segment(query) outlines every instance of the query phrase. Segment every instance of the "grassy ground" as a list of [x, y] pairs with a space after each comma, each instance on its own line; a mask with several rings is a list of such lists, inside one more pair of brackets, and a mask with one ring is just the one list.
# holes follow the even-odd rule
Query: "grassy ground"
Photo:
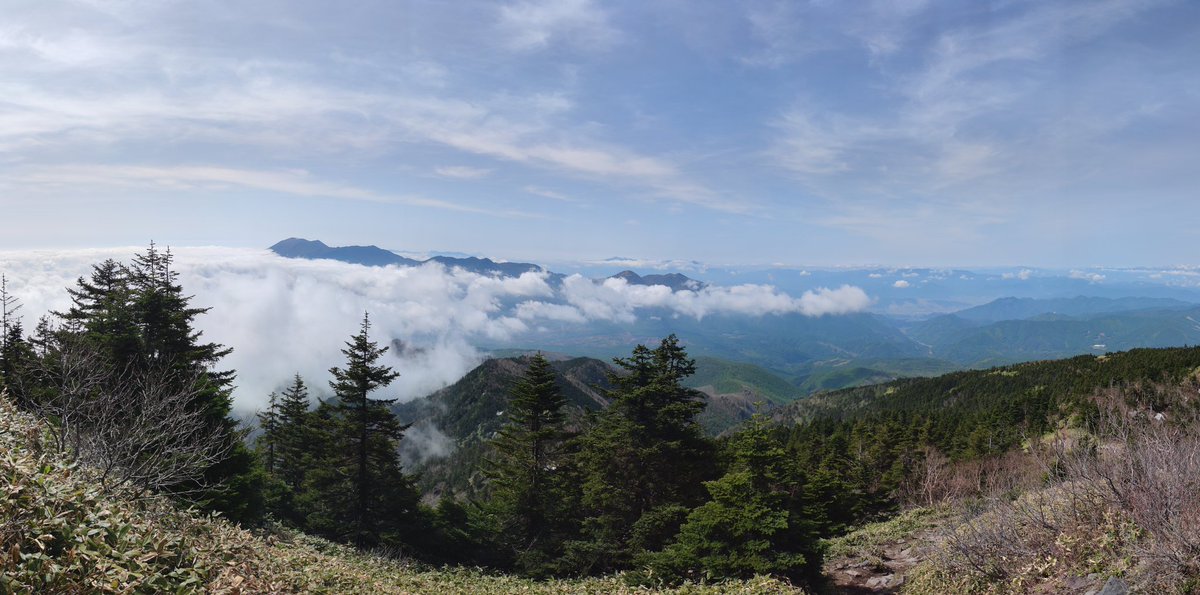
[[951, 510], [948, 505], [911, 509], [885, 521], [869, 524], [842, 536], [824, 541], [826, 559], [832, 559], [847, 556], [858, 555], [878, 549], [888, 544], [908, 538], [920, 532], [938, 527], [952, 516]]
[[0, 396], [0, 593], [281, 593], [436, 593], [440, 595], [476, 593], [572, 593], [587, 594], [630, 593], [749, 594], [800, 593], [797, 589], [768, 578], [713, 585], [684, 585], [673, 589], [655, 590], [627, 586], [619, 575], [592, 579], [539, 582], [464, 568], [431, 568], [366, 553], [287, 530], [253, 534], [221, 519], [179, 509], [163, 499], [132, 499], [125, 495], [101, 492], [88, 478], [88, 473], [51, 448], [45, 438], [45, 428]]

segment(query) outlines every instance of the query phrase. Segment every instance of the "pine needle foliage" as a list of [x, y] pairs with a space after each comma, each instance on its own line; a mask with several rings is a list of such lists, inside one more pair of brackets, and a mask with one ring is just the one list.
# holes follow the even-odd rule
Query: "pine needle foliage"
[[564, 485], [564, 444], [568, 436], [564, 428], [566, 400], [560, 389], [553, 369], [547, 359], [539, 353], [532, 357], [524, 375], [512, 388], [507, 414], [508, 421], [491, 444], [494, 455], [487, 460], [486, 472], [492, 488], [491, 507], [497, 517], [500, 539], [519, 570], [528, 575], [545, 574], [561, 541], [571, 511], [564, 509], [569, 500], [568, 486]]
[[365, 314], [359, 332], [350, 338], [342, 352], [346, 358], [345, 367], [330, 368], [333, 380], [329, 383], [336, 396], [331, 408], [333, 422], [330, 448], [326, 453], [329, 459], [312, 473], [322, 506], [307, 518], [313, 528], [324, 534], [365, 547], [371, 547], [396, 540], [415, 513], [418, 497], [410, 481], [401, 471], [397, 447], [405, 428], [388, 407], [395, 399], [374, 399], [369, 394], [390, 384], [399, 374], [378, 360], [389, 350], [370, 340], [370, 316]]

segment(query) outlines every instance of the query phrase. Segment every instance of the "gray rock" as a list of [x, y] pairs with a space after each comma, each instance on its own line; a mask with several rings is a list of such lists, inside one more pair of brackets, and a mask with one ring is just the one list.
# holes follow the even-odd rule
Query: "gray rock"
[[893, 574], [874, 577], [866, 581], [865, 586], [869, 589], [889, 589], [898, 587], [904, 583], [904, 577]]
[[1129, 587], [1127, 583], [1121, 579], [1114, 577], [1110, 577], [1103, 587], [1098, 593], [1097, 595], [1129, 595]]

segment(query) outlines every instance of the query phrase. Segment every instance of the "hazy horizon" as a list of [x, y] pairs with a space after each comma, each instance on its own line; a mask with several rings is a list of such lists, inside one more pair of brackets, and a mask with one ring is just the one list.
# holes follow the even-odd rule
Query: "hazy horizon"
[[502, 250], [495, 253], [486, 251], [467, 252], [449, 247], [398, 246], [364, 241], [331, 242], [321, 237], [286, 236], [273, 239], [264, 243], [244, 242], [179, 244], [152, 238], [142, 243], [64, 243], [35, 246], [0, 247], [0, 254], [10, 254], [93, 250], [102, 251], [125, 251], [130, 254], [143, 250], [152, 242], [164, 249], [231, 248], [266, 251], [278, 241], [293, 238], [321, 241], [331, 247], [354, 246], [374, 246], [402, 256], [422, 260], [435, 256], [487, 258], [497, 262], [523, 262], [545, 266], [552, 270], [557, 265], [577, 269], [606, 267], [625, 268], [641, 273], [676, 272], [684, 273], [702, 271], [707, 268], [802, 269], [824, 270], [913, 269], [991, 271], [1005, 271], [1026, 269], [1050, 272], [1069, 272], [1073, 270], [1115, 270], [1126, 271], [1149, 270], [1185, 270], [1200, 269], [1200, 262], [1139, 262], [1121, 265], [1092, 262], [1065, 263], [1045, 266], [1022, 262], [900, 262], [866, 261], [835, 263], [812, 261], [783, 262], [764, 258], [760, 260], [700, 260], [682, 257], [644, 258], [628, 250], [622, 253], [592, 255], [572, 259], [553, 253], [509, 256]]

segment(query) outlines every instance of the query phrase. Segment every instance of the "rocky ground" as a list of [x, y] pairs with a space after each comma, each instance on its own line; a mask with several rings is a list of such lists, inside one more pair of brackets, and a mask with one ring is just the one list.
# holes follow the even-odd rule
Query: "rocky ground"
[[873, 543], [859, 551], [828, 559], [823, 570], [835, 592], [851, 594], [883, 594], [898, 593], [906, 581], [906, 573], [922, 562], [936, 549], [939, 538], [937, 530], [931, 528], [917, 531], [907, 535]]

